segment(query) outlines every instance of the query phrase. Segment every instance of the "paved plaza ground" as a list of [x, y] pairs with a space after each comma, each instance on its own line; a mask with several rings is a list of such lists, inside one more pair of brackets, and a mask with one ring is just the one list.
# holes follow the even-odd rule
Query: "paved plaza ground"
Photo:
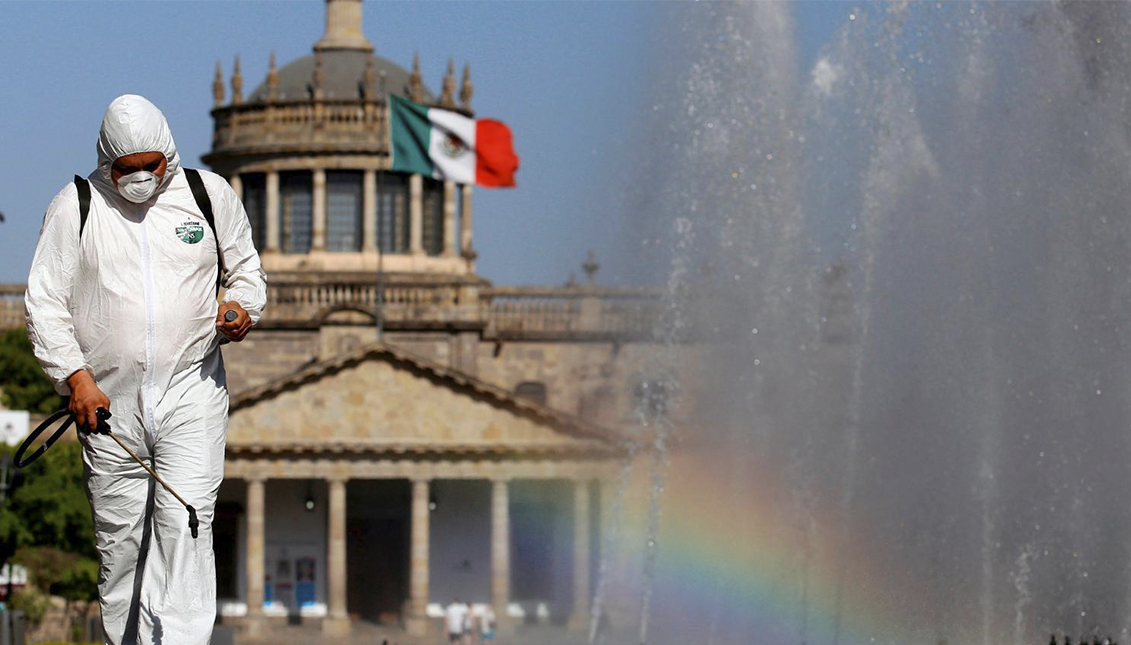
[[[318, 625], [277, 626], [270, 629], [263, 639], [250, 640], [236, 633], [231, 627], [217, 626], [212, 643], [216, 645], [439, 645], [446, 645], [447, 641], [443, 634], [437, 633], [428, 637], [410, 637], [403, 630], [362, 622], [355, 622], [348, 639], [324, 635]], [[585, 635], [557, 626], [519, 626], [513, 636], [497, 638], [494, 645], [583, 645], [587, 641]]]

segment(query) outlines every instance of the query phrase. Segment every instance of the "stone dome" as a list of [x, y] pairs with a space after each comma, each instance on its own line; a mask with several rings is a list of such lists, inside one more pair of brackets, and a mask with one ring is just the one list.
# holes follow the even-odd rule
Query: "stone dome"
[[[330, 100], [339, 99], [357, 99], [362, 97], [366, 60], [371, 54], [356, 50], [328, 50], [321, 53], [324, 74], [323, 97]], [[278, 70], [277, 100], [282, 101], [309, 100], [313, 94], [313, 74], [315, 66], [315, 55], [309, 55], [294, 60]], [[382, 94], [382, 72], [384, 72], [384, 94], [410, 95], [408, 91], [410, 72], [396, 63], [382, 57], [374, 56], [378, 95]], [[265, 102], [267, 97], [267, 85], [265, 80], [248, 97], [247, 102]], [[434, 95], [425, 87], [423, 91], [424, 103], [435, 103]]]

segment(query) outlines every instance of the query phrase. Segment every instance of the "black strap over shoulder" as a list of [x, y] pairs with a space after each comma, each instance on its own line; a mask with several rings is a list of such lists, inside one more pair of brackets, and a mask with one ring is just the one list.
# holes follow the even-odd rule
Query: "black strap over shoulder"
[[78, 191], [80, 218], [80, 232], [79, 230], [80, 240], [89, 214], [91, 198], [91, 191], [89, 182], [85, 179], [75, 174], [74, 183]]
[[222, 251], [216, 227], [211, 201], [198, 170], [186, 168], [184, 171], [195, 200], [203, 214], [213, 234], [217, 247], [218, 274], [217, 279], [217, 289], [222, 285], [225, 274]]
[[[213, 234], [217, 248], [218, 273], [217, 278], [217, 290], [222, 285], [225, 275], [225, 271], [221, 246], [215, 223], [211, 200], [204, 185], [198, 170], [185, 168], [184, 171], [196, 203], [203, 214]], [[89, 181], [75, 174], [74, 183], [78, 191], [80, 218], [80, 239], [90, 212], [91, 190]]]

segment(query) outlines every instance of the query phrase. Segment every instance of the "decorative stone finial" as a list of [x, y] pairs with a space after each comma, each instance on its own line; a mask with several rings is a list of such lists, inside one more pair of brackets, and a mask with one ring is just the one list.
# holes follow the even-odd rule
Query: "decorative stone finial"
[[321, 50], [316, 50], [315, 55], [315, 64], [313, 72], [313, 98], [321, 100], [324, 96], [325, 74]]
[[461, 106], [464, 110], [471, 111], [471, 100], [474, 91], [474, 87], [470, 75], [470, 66], [468, 62], [463, 69], [460, 97]]
[[419, 102], [423, 100], [423, 82], [420, 70], [420, 59], [418, 50], [414, 55], [413, 69], [409, 81], [409, 99]]
[[600, 269], [600, 265], [597, 261], [594, 253], [591, 249], [588, 253], [586, 261], [581, 267], [587, 276], [588, 284], [593, 285], [595, 281], [595, 276]]
[[214, 107], [218, 108], [223, 105], [225, 91], [221, 65], [217, 60], [214, 79], [212, 86], [212, 88], [214, 99]]
[[374, 49], [373, 45], [365, 38], [362, 27], [362, 0], [326, 0], [326, 29], [324, 35], [314, 46], [314, 51], [333, 50], [354, 50], [372, 53]]
[[442, 81], [442, 90], [439, 102], [442, 107], [455, 107], [455, 101], [456, 79], [454, 71], [454, 62], [450, 57], [446, 73]]
[[240, 104], [243, 100], [242, 94], [243, 82], [240, 66], [239, 56], [235, 57], [233, 76], [231, 82], [233, 94], [232, 101], [233, 104]]
[[276, 59], [274, 50], [272, 50], [270, 55], [269, 64], [269, 68], [267, 78], [267, 101], [274, 101], [278, 99], [278, 90], [279, 78], [276, 63]]
[[376, 85], [377, 81], [375, 67], [375, 60], [373, 56], [366, 57], [366, 64], [363, 79], [362, 94], [364, 99], [371, 100], [376, 99]]

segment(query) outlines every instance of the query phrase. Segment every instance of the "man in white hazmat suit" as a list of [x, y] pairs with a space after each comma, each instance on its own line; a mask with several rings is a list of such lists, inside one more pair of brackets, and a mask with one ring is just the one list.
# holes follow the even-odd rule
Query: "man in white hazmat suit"
[[[163, 113], [141, 96], [127, 95], [115, 99], [106, 110], [98, 143], [98, 167], [85, 182], [78, 177], [54, 198], [45, 216], [29, 278], [25, 301], [29, 335], [40, 363], [61, 394], [71, 395], [69, 406], [80, 423], [96, 428], [95, 409], [110, 409], [112, 431], [146, 460], [199, 513], [199, 539], [191, 538], [185, 508], [107, 437], [83, 433], [86, 490], [91, 504], [100, 559], [99, 590], [106, 644], [207, 644], [215, 618], [215, 573], [211, 526], [218, 489], [223, 476], [228, 402], [219, 338], [241, 341], [259, 317], [267, 299], [265, 279], [242, 204], [222, 177], [199, 170], [214, 216], [215, 235], [193, 193]], [[217, 300], [218, 274], [224, 270], [224, 303]], [[84, 188], [88, 192], [88, 217], [81, 217]], [[234, 321], [224, 321], [228, 310], [239, 314]]]

